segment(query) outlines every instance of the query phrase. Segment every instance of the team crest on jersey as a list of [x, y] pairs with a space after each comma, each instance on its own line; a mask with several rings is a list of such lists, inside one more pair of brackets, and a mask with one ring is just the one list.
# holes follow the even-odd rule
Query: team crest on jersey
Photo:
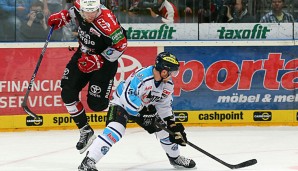
[[101, 34], [93, 28], [91, 27], [89, 31], [91, 35], [92, 34], [95, 35], [99, 37], [101, 36]]
[[112, 55], [114, 51], [113, 49], [110, 49], [108, 50], [104, 53], [108, 56]]
[[147, 94], [143, 94], [142, 97], [142, 101], [144, 104], [148, 104], [154, 102], [156, 102], [161, 101], [159, 100], [163, 98], [161, 97], [160, 97], [152, 94], [154, 94], [155, 93], [151, 93], [155, 91], [151, 91]]
[[105, 30], [110, 32], [111, 31], [110, 24], [103, 19], [101, 18], [100, 17], [97, 21], [97, 22], [101, 28], [103, 28]]
[[103, 146], [101, 149], [101, 153], [104, 155], [106, 155], [106, 154], [109, 150], [110, 148], [107, 146]]

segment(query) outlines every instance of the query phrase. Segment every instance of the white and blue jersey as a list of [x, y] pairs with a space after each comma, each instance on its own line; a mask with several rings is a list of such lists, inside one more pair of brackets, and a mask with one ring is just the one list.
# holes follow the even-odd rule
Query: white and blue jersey
[[129, 76], [126, 80], [121, 82], [118, 86], [113, 94], [113, 98], [111, 101], [112, 104], [116, 104], [124, 108], [127, 112], [129, 114], [133, 116], [139, 116], [139, 111], [145, 106], [154, 105], [160, 117], [164, 118], [172, 115], [172, 99], [173, 101], [172, 95], [174, 86], [172, 80], [165, 82], [161, 81], [161, 82], [156, 88], [153, 71], [154, 67], [150, 66], [145, 68], [141, 68], [137, 70]]

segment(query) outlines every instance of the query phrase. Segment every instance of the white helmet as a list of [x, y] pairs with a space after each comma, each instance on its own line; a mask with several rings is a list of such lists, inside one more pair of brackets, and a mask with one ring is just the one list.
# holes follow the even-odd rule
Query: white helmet
[[80, 10], [86, 12], [93, 12], [99, 9], [101, 4], [100, 5], [100, 0], [80, 0]]

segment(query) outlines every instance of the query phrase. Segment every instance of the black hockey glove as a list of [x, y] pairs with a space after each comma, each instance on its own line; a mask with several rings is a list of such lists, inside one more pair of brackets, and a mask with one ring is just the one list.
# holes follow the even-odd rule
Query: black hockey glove
[[155, 125], [154, 125], [157, 114], [157, 112], [154, 106], [152, 105], [147, 106], [149, 107], [143, 107], [143, 109], [139, 112], [140, 116], [140, 120], [139, 125], [142, 127], [151, 134], [152, 133], [154, 133], [156, 129]]
[[186, 134], [184, 131], [185, 130], [183, 125], [181, 123], [177, 123], [177, 124], [174, 123], [170, 125], [169, 124], [168, 129], [174, 133], [174, 135], [171, 135], [170, 133], [169, 137], [171, 142], [178, 144], [182, 146], [186, 146], [187, 141]]

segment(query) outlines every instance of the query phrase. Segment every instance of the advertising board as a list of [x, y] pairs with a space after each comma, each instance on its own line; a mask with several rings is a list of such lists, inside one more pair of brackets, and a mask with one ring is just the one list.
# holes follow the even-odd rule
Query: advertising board
[[200, 23], [199, 26], [199, 40], [293, 40], [293, 23], [247, 23], [243, 24], [239, 23], [228, 23], [230, 24], [222, 23]]
[[228, 110], [232, 109], [239, 110], [289, 110], [297, 108], [298, 96], [297, 92], [298, 84], [298, 60], [297, 56], [298, 48], [294, 46], [270, 47], [230, 47], [165, 47], [165, 51], [170, 51], [180, 57], [180, 71], [178, 76], [174, 78], [175, 88], [174, 94], [175, 98], [173, 103], [176, 110]]
[[[40, 49], [32, 48], [22, 48], [14, 49], [0, 49], [1, 59], [6, 62], [0, 63], [0, 115], [16, 115], [25, 114], [21, 107], [21, 104], [28, 86], [34, 69], [40, 53]], [[52, 113], [65, 113], [66, 109], [60, 95], [61, 91], [60, 84], [60, 80], [64, 74], [68, 74], [64, 70], [67, 63], [75, 51], [70, 51], [66, 48], [48, 48], [38, 71], [28, 99], [28, 106], [34, 108], [35, 113], [41, 113], [45, 114]], [[129, 48], [118, 62], [119, 62], [119, 66], [114, 85], [118, 85], [120, 81], [121, 81], [128, 77], [135, 69], [151, 64], [153, 63], [157, 53], [157, 47], [150, 47], [144, 48], [140, 47], [138, 48]], [[81, 93], [82, 102], [86, 104], [86, 88]], [[89, 112], [88, 106], [86, 105], [85, 106]]]
[[122, 24], [122, 25], [127, 31], [127, 35], [129, 40], [151, 40], [155, 41], [162, 40], [198, 40], [198, 23], [173, 24], [155, 24], [149, 23], [147, 24]]
[[[117, 85], [136, 69], [145, 66], [151, 65], [154, 61], [157, 53], [161, 51], [170, 51], [178, 57], [180, 64], [180, 71], [177, 77], [172, 78], [175, 84], [173, 107], [177, 122], [184, 122], [185, 124], [206, 125], [264, 125], [285, 124], [289, 125], [298, 123], [297, 105], [298, 99], [297, 91], [298, 87], [298, 62], [296, 46], [242, 46], [238, 47], [228, 46], [169, 46], [161, 47], [153, 46], [143, 47], [129, 47], [119, 62], [119, 68], [115, 80], [113, 91]], [[75, 126], [66, 110], [61, 98], [60, 80], [64, 73], [64, 68], [74, 52], [67, 49], [69, 48], [49, 47], [46, 52], [37, 75], [28, 100], [29, 107], [42, 117], [37, 120], [29, 117], [21, 108], [21, 104], [40, 53], [41, 48], [0, 48], [1, 59], [0, 68], [0, 116], [1, 128], [62, 128]], [[106, 112], [92, 112], [88, 107], [86, 101], [86, 88], [81, 95], [91, 125], [104, 126]]]

